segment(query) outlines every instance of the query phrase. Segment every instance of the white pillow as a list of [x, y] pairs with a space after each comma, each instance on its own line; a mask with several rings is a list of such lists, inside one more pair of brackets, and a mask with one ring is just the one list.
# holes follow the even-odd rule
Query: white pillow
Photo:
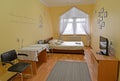
[[62, 40], [58, 40], [58, 42], [63, 43], [63, 41]]
[[50, 44], [55, 44], [58, 40], [57, 39], [53, 39], [48, 42]]
[[54, 43], [57, 45], [59, 45], [63, 42], [58, 42], [60, 41]]

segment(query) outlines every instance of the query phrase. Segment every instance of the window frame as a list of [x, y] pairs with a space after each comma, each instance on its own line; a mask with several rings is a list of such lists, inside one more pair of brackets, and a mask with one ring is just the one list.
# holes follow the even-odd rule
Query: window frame
[[[67, 20], [65, 21], [69, 23], [66, 24], [71, 23], [72, 23], [72, 25], [75, 23], [77, 26], [77, 23], [86, 23], [86, 19], [84, 18], [76, 17], [74, 18], [64, 18]], [[75, 31], [73, 26], [72, 26], [73, 28], [73, 34], [60, 34], [63, 36], [73, 36], [74, 35], [78, 36], [83, 35], [87, 35], [84, 29], [84, 34], [78, 34], [74, 33], [74, 31]], [[76, 21], [77, 19], [81, 18], [79, 19], [85, 19], [85, 21]], [[69, 21], [68, 19], [73, 19], [73, 21]], [[65, 27], [65, 29], [66, 29], [66, 28]], [[64, 29], [64, 31], [65, 31], [65, 30]]]

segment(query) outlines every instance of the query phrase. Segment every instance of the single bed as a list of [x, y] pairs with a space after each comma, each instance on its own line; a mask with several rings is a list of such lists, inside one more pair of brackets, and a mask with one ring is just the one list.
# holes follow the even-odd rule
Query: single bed
[[51, 38], [48, 39], [44, 41], [49, 44], [49, 46], [50, 52], [55, 53], [67, 53], [72, 54], [70, 53], [74, 54], [72, 53], [77, 54], [84, 54], [84, 48], [83, 50], [84, 46], [84, 45], [82, 41], [64, 41]]

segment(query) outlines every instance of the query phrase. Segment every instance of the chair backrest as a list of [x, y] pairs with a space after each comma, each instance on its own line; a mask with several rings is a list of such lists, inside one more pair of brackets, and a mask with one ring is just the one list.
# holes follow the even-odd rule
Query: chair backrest
[[17, 59], [17, 54], [15, 50], [11, 50], [6, 52], [2, 54], [1, 55], [1, 60], [2, 62], [6, 62], [11, 61]]

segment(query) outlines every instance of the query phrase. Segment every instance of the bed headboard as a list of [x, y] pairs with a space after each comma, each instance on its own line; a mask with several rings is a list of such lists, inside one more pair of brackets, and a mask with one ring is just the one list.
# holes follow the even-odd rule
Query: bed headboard
[[48, 43], [49, 41], [53, 39], [53, 37], [51, 37], [46, 39], [45, 38], [44, 43]]

